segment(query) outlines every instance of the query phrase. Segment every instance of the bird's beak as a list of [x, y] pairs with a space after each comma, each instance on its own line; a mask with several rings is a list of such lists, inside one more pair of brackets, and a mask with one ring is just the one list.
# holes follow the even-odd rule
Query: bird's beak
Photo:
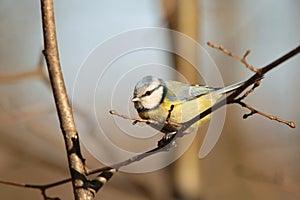
[[133, 102], [135, 102], [139, 101], [139, 98], [138, 97], [134, 97], [130, 100]]

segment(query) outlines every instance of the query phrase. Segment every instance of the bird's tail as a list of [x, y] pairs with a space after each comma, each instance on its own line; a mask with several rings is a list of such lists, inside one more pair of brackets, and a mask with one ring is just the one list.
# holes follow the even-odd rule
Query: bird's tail
[[246, 81], [241, 81], [243, 82], [240, 82], [227, 86], [223, 88], [218, 89], [216, 92], [219, 94], [223, 94], [231, 92], [237, 89], [243, 85]]
[[[223, 88], [218, 89], [216, 92], [220, 94], [223, 94], [228, 93], [237, 89], [243, 85], [246, 81], [241, 81], [243, 82], [240, 82], [227, 86]], [[258, 81], [264, 78], [265, 77], [260, 77], [256, 80]]]

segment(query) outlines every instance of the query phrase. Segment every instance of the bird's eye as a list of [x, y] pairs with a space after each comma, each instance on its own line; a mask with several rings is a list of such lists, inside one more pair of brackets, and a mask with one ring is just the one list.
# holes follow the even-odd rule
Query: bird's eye
[[151, 91], [147, 91], [145, 94], [146, 96], [150, 96], [151, 95]]

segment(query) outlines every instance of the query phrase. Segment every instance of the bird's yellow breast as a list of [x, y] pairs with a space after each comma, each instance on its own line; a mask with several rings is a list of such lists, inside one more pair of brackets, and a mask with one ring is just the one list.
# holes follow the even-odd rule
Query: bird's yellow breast
[[[215, 102], [212, 97], [211, 99], [211, 95], [207, 94], [208, 95], [199, 96], [201, 97], [188, 101], [181, 102], [177, 102], [169, 101], [166, 97], [164, 100], [157, 108], [151, 110], [140, 112], [139, 111], [139, 116], [144, 119], [150, 119], [158, 122], [163, 124], [166, 120], [172, 105], [174, 106], [171, 112], [170, 119], [171, 122], [178, 123], [182, 123], [187, 121], [191, 119], [213, 105]], [[172, 132], [177, 131], [178, 128], [170, 125], [166, 125], [162, 128], [162, 132]], [[210, 118], [210, 114], [202, 119], [197, 123], [198, 126]]]

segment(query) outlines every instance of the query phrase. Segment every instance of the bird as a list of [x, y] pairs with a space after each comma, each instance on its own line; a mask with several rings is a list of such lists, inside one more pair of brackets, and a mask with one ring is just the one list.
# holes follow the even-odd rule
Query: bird
[[[152, 127], [166, 134], [173, 133], [179, 130], [180, 126], [176, 125], [186, 122], [212, 106], [225, 94], [235, 90], [244, 84], [244, 82], [240, 82], [223, 88], [216, 88], [198, 85], [192, 85], [181, 82], [170, 80], [165, 81], [162, 79], [152, 75], [148, 75], [139, 80], [135, 86], [132, 99], [131, 100], [134, 104], [135, 109], [137, 110], [138, 114], [142, 119], [154, 121], [158, 123], [147, 123]], [[199, 128], [203, 123], [210, 119], [210, 115], [207, 115], [196, 123], [186, 130], [187, 133], [191, 132], [195, 129]], [[171, 123], [164, 123], [168, 120]]]

